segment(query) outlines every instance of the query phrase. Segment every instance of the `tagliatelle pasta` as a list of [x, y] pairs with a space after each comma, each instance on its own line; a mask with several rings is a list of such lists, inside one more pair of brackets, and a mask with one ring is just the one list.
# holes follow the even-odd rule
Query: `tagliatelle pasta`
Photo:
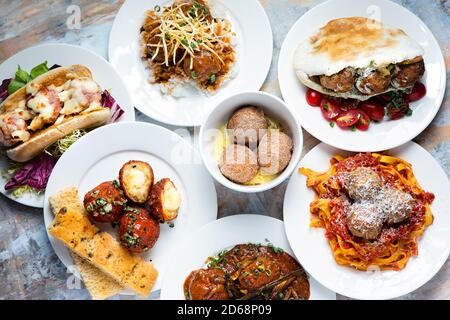
[[[310, 205], [311, 219], [310, 226], [316, 228], [323, 228], [336, 262], [341, 265], [351, 266], [359, 270], [366, 270], [374, 267], [383, 270], [400, 270], [405, 267], [410, 257], [418, 255], [418, 239], [433, 221], [430, 205], [434, 199], [434, 195], [423, 190], [414, 175], [411, 164], [402, 159], [391, 156], [375, 153], [367, 153], [345, 158], [336, 154], [330, 161], [331, 165], [327, 172], [321, 173], [305, 168], [300, 168], [300, 172], [307, 177], [307, 186], [313, 188], [317, 195]], [[347, 226], [347, 195], [339, 180], [339, 175], [352, 171], [359, 167], [368, 167], [379, 174], [384, 184], [409, 194], [414, 200], [414, 206], [407, 219], [399, 223], [384, 226], [376, 239], [370, 240], [354, 236]]]

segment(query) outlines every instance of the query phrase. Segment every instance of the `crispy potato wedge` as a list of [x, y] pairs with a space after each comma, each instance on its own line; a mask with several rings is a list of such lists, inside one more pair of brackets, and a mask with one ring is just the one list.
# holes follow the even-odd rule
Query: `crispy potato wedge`
[[164, 178], [155, 183], [152, 189], [149, 197], [148, 204], [150, 211], [154, 216], [157, 219], [164, 222], [171, 221], [177, 218], [179, 209], [181, 205], [181, 194], [177, 189], [174, 183], [168, 178]]
[[154, 182], [154, 178], [153, 171], [151, 167], [148, 163], [141, 161], [131, 160], [124, 164], [121, 169], [119, 175], [120, 183], [127, 198], [133, 202], [140, 204], [146, 203]]

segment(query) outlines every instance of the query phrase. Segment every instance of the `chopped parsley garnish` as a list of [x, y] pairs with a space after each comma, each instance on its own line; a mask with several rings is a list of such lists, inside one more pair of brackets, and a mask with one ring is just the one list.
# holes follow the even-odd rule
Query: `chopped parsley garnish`
[[216, 81], [216, 74], [212, 73], [214, 74], [211, 74], [209, 80], [211, 84], [214, 84]]
[[335, 124], [334, 122], [330, 122], [329, 125], [332, 129], [333, 128]]
[[154, 10], [154, 11], [159, 12], [161, 11], [161, 7], [159, 5], [155, 5]]

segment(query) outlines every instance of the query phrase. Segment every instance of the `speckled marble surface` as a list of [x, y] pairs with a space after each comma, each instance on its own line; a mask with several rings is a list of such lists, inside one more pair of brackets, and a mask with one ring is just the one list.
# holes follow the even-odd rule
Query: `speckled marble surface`
[[[0, 299], [86, 299], [90, 296], [81, 284], [77, 283], [56, 256], [48, 240], [43, 221], [42, 210], [25, 207], [1, 196], [0, 201]], [[27, 47], [44, 42], [60, 42], [80, 45], [107, 57], [107, 47], [109, 32], [115, 15], [123, 1], [55, 0], [34, 1], [0, 0], [0, 63], [15, 53]], [[274, 52], [271, 70], [262, 89], [280, 97], [278, 84], [276, 63], [282, 42], [289, 29], [300, 16], [312, 7], [323, 1], [305, 0], [260, 0], [266, 10], [272, 26], [274, 35]], [[216, 184], [219, 208], [219, 217], [240, 213], [264, 214], [282, 219], [282, 205], [286, 182], [273, 190], [258, 194], [239, 194], [228, 190]], [[450, 69], [450, 3], [446, 0], [394, 0], [419, 16], [433, 32], [439, 43], [445, 58], [448, 76]], [[450, 176], [450, 98], [448, 89], [442, 107], [431, 125], [414, 140], [430, 151], [446, 172]], [[450, 299], [450, 258], [436, 276], [429, 282], [419, 289], [401, 298], [412, 299]], [[67, 10], [72, 4], [81, 7], [81, 30], [69, 30], [66, 25]], [[319, 142], [304, 131], [304, 154]], [[155, 122], [137, 111], [137, 121]], [[128, 299], [125, 296], [115, 298]]]

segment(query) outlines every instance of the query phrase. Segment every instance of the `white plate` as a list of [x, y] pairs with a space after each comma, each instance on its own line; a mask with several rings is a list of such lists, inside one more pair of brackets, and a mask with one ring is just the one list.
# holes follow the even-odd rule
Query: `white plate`
[[[184, 242], [188, 232], [193, 232], [199, 227], [216, 219], [217, 213], [217, 198], [214, 185], [210, 176], [199, 160], [199, 156], [189, 143], [176, 134], [164, 128], [154, 125], [138, 122], [130, 122], [106, 126], [98, 129], [78, 141], [61, 157], [51, 175], [45, 195], [44, 217], [46, 228], [50, 225], [54, 218], [49, 206], [48, 197], [69, 186], [78, 186], [81, 201], [85, 193], [104, 181], [116, 179], [122, 165], [129, 160], [140, 160], [148, 162], [152, 166], [155, 176], [155, 181], [168, 176], [182, 193], [182, 203], [178, 218], [174, 221], [175, 227], [171, 228], [166, 224], [162, 225], [159, 239], [154, 247], [148, 253], [141, 255], [147, 260], [152, 260], [159, 273], [153, 292], [160, 288], [161, 279], [168, 266], [168, 256], [171, 250], [177, 247]], [[67, 268], [73, 264], [68, 250], [61, 242], [49, 235], [50, 241], [57, 255]], [[110, 228], [110, 224], [97, 224], [104, 230], [110, 231], [113, 235], [117, 235], [118, 230]]]
[[165, 0], [127, 0], [123, 5], [116, 16], [110, 35], [109, 46], [109, 60], [123, 78], [133, 96], [135, 106], [142, 112], [155, 120], [172, 125], [185, 126], [199, 126], [214, 105], [219, 101], [229, 95], [244, 91], [252, 91], [259, 90], [267, 75], [271, 63], [273, 46], [272, 32], [268, 18], [261, 4], [256, 0], [211, 0], [212, 8], [224, 13], [226, 17], [230, 18], [237, 36], [236, 48], [238, 55], [235, 70], [236, 74], [213, 95], [206, 95], [191, 89], [184, 97], [176, 98], [162, 95], [158, 85], [152, 85], [148, 83], [149, 71], [140, 57], [139, 32], [144, 20], [146, 11], [152, 9], [157, 5], [163, 6], [174, 2]]
[[[14, 55], [5, 61], [0, 66], [0, 80], [14, 77], [18, 64], [23, 69], [29, 71], [34, 67], [42, 62], [47, 61], [49, 67], [55, 64], [66, 66], [74, 64], [82, 64], [87, 66], [92, 71], [94, 80], [99, 83], [102, 89], [107, 89], [116, 100], [125, 112], [119, 121], [135, 121], [135, 115], [132, 100], [123, 81], [119, 75], [104, 58], [84, 48], [72, 45], [62, 44], [45, 44], [26, 49]], [[25, 194], [18, 198], [13, 197], [10, 193], [4, 190], [4, 186], [7, 182], [0, 174], [0, 192], [9, 198], [22, 204], [38, 208], [42, 208], [44, 204], [44, 195]], [[8, 166], [8, 160], [4, 157], [0, 157], [0, 171]]]
[[[439, 46], [432, 33], [421, 20], [408, 10], [392, 2], [384, 0], [330, 0], [313, 8], [301, 17], [290, 30], [283, 44], [280, 54], [278, 73], [282, 95], [287, 104], [296, 111], [301, 125], [311, 134], [318, 139], [328, 144], [344, 150], [355, 151], [377, 151], [390, 149], [398, 146], [414, 138], [428, 126], [440, 108], [446, 85], [446, 74], [444, 60]], [[380, 20], [387, 25], [402, 29], [422, 46], [425, 52], [424, 57], [426, 72], [421, 81], [426, 85], [427, 93], [425, 97], [417, 102], [411, 103], [411, 107], [414, 111], [411, 117], [407, 117], [394, 121], [384, 121], [380, 123], [371, 123], [367, 132], [358, 131], [342, 130], [336, 126], [330, 127], [328, 122], [323, 118], [319, 108], [309, 106], [305, 100], [306, 87], [298, 80], [293, 69], [293, 54], [300, 41], [308, 37], [331, 19], [350, 16], [361, 16]]]
[[[440, 269], [448, 257], [450, 250], [450, 217], [448, 210], [450, 203], [448, 196], [450, 186], [447, 176], [430, 154], [414, 142], [410, 142], [402, 146], [394, 149], [388, 153], [411, 163], [416, 177], [419, 183], [426, 191], [434, 193], [436, 197], [431, 207], [435, 222], [425, 230], [424, 234], [419, 240], [418, 257], [411, 257], [406, 267], [400, 271], [364, 272], [345, 266], [338, 265], [335, 261], [324, 233], [324, 228], [310, 228], [310, 203], [314, 198], [314, 191], [306, 186], [306, 177], [298, 173], [294, 173], [288, 185], [284, 202], [284, 224], [289, 242], [294, 252], [309, 273], [325, 286], [338, 293], [349, 297], [361, 299], [389, 299], [406, 294], [420, 287], [432, 278]], [[326, 171], [329, 167], [329, 160], [334, 154], [349, 155], [350, 153], [338, 150], [325, 144], [321, 143], [309, 152], [300, 163], [298, 167], [306, 167], [318, 171]]]
[[[283, 228], [283, 224], [281, 221], [271, 217], [259, 215], [241, 214], [220, 219], [210, 223], [199, 230], [195, 233], [173, 252], [172, 259], [163, 281], [161, 292], [161, 300], [184, 300], [183, 284], [190, 272], [205, 266], [205, 261], [209, 256], [219, 254], [223, 249], [228, 249], [238, 244], [253, 243], [257, 243], [266, 244], [268, 239], [275, 246], [281, 248], [293, 256]], [[336, 300], [336, 295], [321, 285], [309, 276], [311, 299], [316, 300]]]

